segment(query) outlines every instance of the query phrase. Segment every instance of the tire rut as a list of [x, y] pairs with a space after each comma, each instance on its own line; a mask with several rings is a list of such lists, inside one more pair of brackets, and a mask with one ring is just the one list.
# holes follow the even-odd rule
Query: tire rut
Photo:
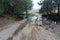
[[11, 37], [10, 37], [6, 40], [13, 40], [13, 37], [17, 35], [19, 31], [23, 29], [26, 25], [27, 24], [31, 21], [27, 19], [25, 22], [20, 25], [20, 27], [18, 27], [18, 28]]

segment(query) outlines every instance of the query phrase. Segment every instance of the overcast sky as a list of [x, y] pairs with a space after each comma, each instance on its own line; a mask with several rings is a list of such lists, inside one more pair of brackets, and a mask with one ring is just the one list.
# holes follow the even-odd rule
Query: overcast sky
[[41, 0], [32, 0], [33, 2], [33, 9], [40, 9], [41, 6], [38, 5], [38, 2]]

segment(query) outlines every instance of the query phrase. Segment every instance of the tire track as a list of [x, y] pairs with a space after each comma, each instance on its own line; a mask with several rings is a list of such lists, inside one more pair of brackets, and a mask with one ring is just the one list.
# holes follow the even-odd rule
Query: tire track
[[10, 37], [6, 40], [13, 40], [13, 37], [17, 35], [19, 31], [23, 29], [29, 22], [30, 24], [30, 20], [28, 18], [25, 22], [20, 25], [20, 27], [18, 27], [18, 28], [11, 37]]

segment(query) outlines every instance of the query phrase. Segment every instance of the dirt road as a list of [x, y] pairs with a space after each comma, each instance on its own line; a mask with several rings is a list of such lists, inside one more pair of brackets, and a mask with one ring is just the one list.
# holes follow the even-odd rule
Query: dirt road
[[[19, 28], [20, 23], [18, 23], [12, 26], [14, 26], [13, 28], [11, 25], [11, 27], [5, 30], [0, 32], [0, 40], [60, 40], [60, 36], [59, 38], [58, 35], [53, 32], [49, 31], [51, 30], [45, 30], [41, 25], [38, 30], [38, 27], [37, 29], [38, 26], [36, 26], [34, 21], [29, 23], [28, 21], [28, 24], [24, 24], [27, 25], [22, 29], [21, 30]], [[17, 30], [17, 32], [16, 33], [16, 34], [13, 33]], [[17, 28], [18, 29], [19, 29], [18, 31]], [[18, 25], [18, 26], [17, 27], [17, 25]]]
[[41, 30], [34, 29], [37, 30], [33, 32], [33, 37], [36, 38], [32, 40], [60, 40], [60, 39], [57, 34], [54, 33], [49, 31], [50, 30], [46, 30], [42, 28], [39, 29]]
[[19, 28], [21, 24], [25, 22], [27, 20], [23, 20], [23, 21], [18, 22], [12, 25], [9, 25], [9, 28], [8, 28], [4, 30], [0, 31], [0, 40], [6, 40], [13, 35], [15, 31]]

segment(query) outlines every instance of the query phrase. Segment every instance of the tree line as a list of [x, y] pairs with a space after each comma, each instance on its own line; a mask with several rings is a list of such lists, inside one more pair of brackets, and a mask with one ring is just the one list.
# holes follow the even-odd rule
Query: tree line
[[60, 17], [59, 19], [60, 15], [60, 0], [44, 0], [44, 1], [37, 3], [42, 6], [40, 10], [39, 9], [39, 13], [40, 13], [44, 14], [47, 18], [55, 21], [60, 21]]
[[25, 11], [26, 16], [28, 14], [28, 10], [30, 10], [32, 6], [32, 1], [30, 0], [0, 0], [0, 15], [6, 15], [17, 16], [21, 14], [24, 14]]

